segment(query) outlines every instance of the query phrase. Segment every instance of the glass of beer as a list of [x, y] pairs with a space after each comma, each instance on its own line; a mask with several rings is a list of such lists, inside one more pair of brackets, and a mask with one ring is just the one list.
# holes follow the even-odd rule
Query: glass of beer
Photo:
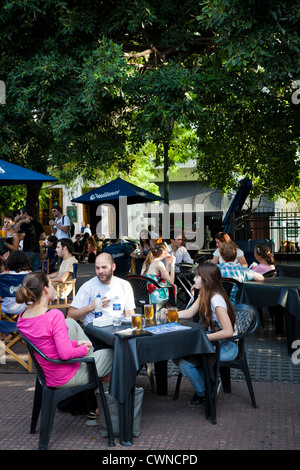
[[178, 320], [178, 314], [177, 307], [169, 307], [168, 310], [168, 322], [177, 322]]
[[154, 306], [151, 304], [145, 304], [144, 307], [144, 314], [145, 320], [152, 320], [154, 316]]
[[132, 328], [136, 328], [137, 331], [140, 331], [145, 325], [145, 320], [142, 316], [141, 314], [133, 314], [131, 317], [131, 326]]

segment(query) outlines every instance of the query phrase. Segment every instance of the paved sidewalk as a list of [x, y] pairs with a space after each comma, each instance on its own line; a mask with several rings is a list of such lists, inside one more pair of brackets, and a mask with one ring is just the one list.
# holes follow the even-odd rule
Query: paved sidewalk
[[[100, 437], [97, 427], [89, 427], [85, 425], [86, 417], [57, 411], [49, 446], [49, 450], [97, 450], [106, 451], [113, 455], [133, 455], [138, 451], [185, 451], [190, 452], [200, 450], [300, 450], [300, 444], [300, 365], [295, 365], [287, 354], [285, 337], [275, 336], [274, 329], [270, 319], [266, 317], [266, 326], [264, 330], [259, 327], [247, 344], [247, 351], [258, 409], [252, 407], [246, 384], [239, 372], [233, 374], [231, 395], [225, 395], [221, 389], [218, 399], [216, 425], [205, 419], [205, 412], [204, 408], [192, 409], [186, 403], [192, 392], [191, 384], [184, 378], [182, 382], [180, 395], [178, 401], [173, 401], [172, 397], [177, 377], [177, 370], [173, 363], [169, 362], [169, 397], [159, 396], [151, 392], [148, 377], [141, 373], [137, 378], [137, 386], [142, 386], [145, 390], [142, 408], [142, 434], [134, 440], [132, 447], [122, 447], [116, 437], [116, 445], [113, 449], [107, 446], [107, 439]], [[28, 373], [15, 361], [8, 359], [6, 364], [0, 364], [0, 450], [35, 450], [38, 446], [39, 434], [30, 435], [29, 430], [35, 382], [35, 373]], [[79, 265], [79, 284], [95, 273], [92, 266]]]

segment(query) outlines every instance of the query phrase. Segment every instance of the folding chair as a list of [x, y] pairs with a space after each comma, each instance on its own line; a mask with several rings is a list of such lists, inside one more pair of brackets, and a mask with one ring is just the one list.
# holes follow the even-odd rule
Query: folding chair
[[[194, 274], [189, 272], [190, 273], [186, 273], [180, 272], [182, 273], [176, 274], [177, 285], [179, 286], [180, 290], [178, 293], [177, 297], [181, 299], [186, 305], [186, 310], [194, 301], [194, 297], [192, 293], [191, 294], [192, 283], [192, 279], [194, 276]], [[183, 300], [181, 294], [185, 295]]]
[[[74, 262], [73, 267], [73, 275], [72, 279], [63, 283], [53, 283], [56, 289], [56, 300], [49, 304], [58, 309], [64, 308], [68, 309], [76, 294], [75, 289], [76, 280], [77, 276], [78, 264]], [[71, 292], [67, 295], [68, 290], [70, 290], [71, 285]]]
[[18, 343], [23, 343], [21, 336], [18, 331], [16, 323], [18, 315], [11, 314], [2, 312], [2, 306], [3, 298], [10, 298], [15, 297], [18, 287], [22, 285], [23, 280], [26, 274], [1, 274], [0, 279], [0, 333], [6, 337], [0, 343], [0, 360], [7, 353], [17, 361], [23, 367], [30, 372], [32, 371], [32, 363], [30, 355], [28, 357], [28, 362], [25, 362], [22, 357], [12, 350]]
[[[115, 446], [111, 420], [107, 402], [105, 396], [102, 383], [97, 374], [94, 358], [86, 356], [85, 357], [66, 360], [51, 359], [46, 356], [26, 337], [23, 334], [22, 337], [28, 348], [31, 357], [34, 363], [37, 375], [36, 382], [33, 406], [30, 433], [31, 434], [35, 433], [38, 419], [41, 411], [39, 450], [47, 450], [53, 426], [57, 405], [64, 400], [83, 391], [91, 389], [98, 389], [99, 393], [96, 394], [98, 403], [98, 408], [101, 409], [101, 405], [104, 412], [108, 433], [109, 446]], [[75, 363], [82, 362], [86, 363], [89, 371], [89, 382], [85, 384], [64, 389], [58, 389], [47, 386], [44, 373], [37, 359], [36, 355], [40, 356], [44, 359], [52, 363], [58, 364]]]

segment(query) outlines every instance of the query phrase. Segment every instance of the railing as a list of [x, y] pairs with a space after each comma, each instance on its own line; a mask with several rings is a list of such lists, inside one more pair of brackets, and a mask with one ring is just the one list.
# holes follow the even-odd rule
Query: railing
[[276, 252], [298, 252], [300, 248], [300, 212], [279, 210], [281, 211], [263, 211], [250, 213], [245, 212], [237, 216], [233, 213], [231, 220], [231, 235], [232, 239], [237, 240], [266, 239], [273, 240]]

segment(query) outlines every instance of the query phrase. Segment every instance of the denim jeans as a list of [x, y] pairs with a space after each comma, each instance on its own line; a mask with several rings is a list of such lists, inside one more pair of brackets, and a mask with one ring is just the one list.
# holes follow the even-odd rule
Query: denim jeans
[[[179, 359], [178, 364], [179, 369], [182, 374], [189, 379], [195, 391], [198, 396], [205, 396], [205, 378], [203, 369], [196, 365], [183, 359]], [[220, 355], [220, 360], [223, 361], [232, 360], [237, 356], [238, 352], [238, 344], [232, 341], [221, 344]]]
[[40, 253], [34, 252], [25, 252], [28, 257], [30, 260], [32, 267], [32, 271], [39, 271], [40, 269], [40, 265], [39, 267], [40, 261]]

